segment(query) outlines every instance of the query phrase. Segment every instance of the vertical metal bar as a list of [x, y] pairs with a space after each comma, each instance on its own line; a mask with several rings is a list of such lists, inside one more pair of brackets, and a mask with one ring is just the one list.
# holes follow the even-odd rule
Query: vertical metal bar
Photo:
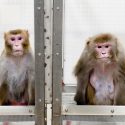
[[45, 78], [44, 61], [44, 0], [34, 0], [35, 8], [34, 7], [35, 15], [35, 72], [36, 70], [35, 75], [35, 80], [36, 84], [35, 88], [36, 92], [35, 90], [35, 96], [36, 98], [35, 97], [36, 114], [36, 121], [35, 119], [36, 125], [45, 125], [45, 86], [44, 88], [45, 84], [44, 85]]
[[44, 36], [45, 48], [44, 46], [45, 52], [45, 100], [47, 111], [46, 113], [47, 125], [51, 125], [52, 113], [52, 108], [51, 110], [52, 104], [52, 32], [53, 28], [52, 30], [53, 22], [53, 9], [52, 11], [53, 5], [53, 0], [44, 0], [44, 12], [45, 10], [44, 19]]
[[63, 0], [53, 0], [53, 43], [52, 48], [53, 58], [52, 63], [53, 61], [52, 66], [52, 85], [53, 83], [52, 90], [53, 95], [52, 106], [52, 125], [60, 125], [62, 124], [61, 115], [61, 103], [62, 91], [61, 93], [62, 87], [61, 89], [62, 85], [62, 82], [61, 84], [62, 80], [62, 15], [63, 9], [62, 11], [63, 5]]
[[44, 0], [44, 9], [45, 13], [44, 18], [44, 33], [45, 49], [45, 103], [50, 104], [52, 103], [52, 33], [53, 13], [52, 9], [53, 7], [53, 0]]

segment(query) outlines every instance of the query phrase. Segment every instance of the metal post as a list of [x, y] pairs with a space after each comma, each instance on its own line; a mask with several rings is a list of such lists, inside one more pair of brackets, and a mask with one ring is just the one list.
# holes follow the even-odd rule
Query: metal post
[[53, 0], [44, 0], [44, 9], [45, 13], [44, 18], [44, 35], [45, 47], [44, 45], [45, 53], [45, 103], [50, 104], [52, 103], [52, 29], [53, 13], [52, 9], [53, 7]]
[[35, 93], [36, 97], [35, 100], [36, 112], [36, 125], [45, 125], [45, 82], [44, 84], [45, 80], [45, 77], [44, 62], [45, 61], [44, 56], [44, 0], [34, 0], [35, 8], [35, 72], [36, 70], [35, 75], [36, 84], [35, 91], [36, 89]]
[[61, 113], [61, 103], [62, 105], [61, 100], [62, 94], [61, 89], [62, 91], [62, 82], [61, 84], [62, 80], [62, 15], [63, 9], [62, 11], [63, 5], [63, 0], [53, 0], [53, 37], [52, 54], [53, 52], [52, 68], [53, 72], [52, 73], [52, 85], [53, 83], [52, 90], [53, 97], [52, 104], [52, 125], [60, 125], [62, 124]]

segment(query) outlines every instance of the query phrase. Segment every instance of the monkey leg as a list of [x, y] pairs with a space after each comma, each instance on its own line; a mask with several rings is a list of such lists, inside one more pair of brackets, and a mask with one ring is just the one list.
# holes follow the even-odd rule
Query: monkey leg
[[8, 85], [4, 83], [4, 85], [3, 83], [1, 87], [0, 88], [0, 105], [7, 104], [9, 100], [8, 99], [8, 94], [9, 90], [8, 89]]
[[86, 100], [85, 95], [82, 91], [82, 90], [78, 91], [77, 91], [75, 96], [74, 99], [76, 101], [77, 105], [86, 105]]

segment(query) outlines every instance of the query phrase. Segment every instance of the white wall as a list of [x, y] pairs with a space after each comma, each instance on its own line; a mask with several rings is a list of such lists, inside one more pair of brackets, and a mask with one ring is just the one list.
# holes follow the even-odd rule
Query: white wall
[[34, 47], [34, 0], [0, 0], [0, 54], [1, 52], [4, 44], [3, 39], [4, 32], [5, 32], [9, 30], [20, 28], [22, 29], [26, 29], [28, 30], [30, 35], [30, 39], [32, 47]]
[[72, 73], [73, 71], [74, 66], [76, 63], [84, 47], [85, 42], [88, 38], [89, 37], [99, 33], [103, 33], [107, 32], [115, 34], [120, 40], [121, 41], [123, 46], [125, 46], [125, 0], [77, 0], [65, 0], [64, 9], [64, 23], [63, 27], [64, 29], [64, 36], [63, 40], [64, 46], [64, 83], [67, 84], [71, 84], [69, 85], [76, 83], [76, 80]]

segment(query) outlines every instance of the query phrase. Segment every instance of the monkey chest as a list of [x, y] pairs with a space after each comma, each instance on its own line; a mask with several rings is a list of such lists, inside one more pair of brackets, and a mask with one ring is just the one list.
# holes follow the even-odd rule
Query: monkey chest
[[90, 83], [95, 90], [95, 93], [98, 94], [102, 95], [107, 97], [108, 96], [111, 98], [113, 98], [114, 94], [114, 87], [112, 75], [111, 76], [108, 74], [104, 74], [98, 73], [100, 74], [93, 73], [90, 78]]
[[7, 79], [10, 91], [16, 91], [16, 89], [19, 93], [19, 91], [23, 91], [25, 87], [27, 79], [27, 73], [24, 69], [23, 73], [21, 70], [14, 71], [16, 70], [10, 70], [12, 71], [8, 71], [8, 74]]

